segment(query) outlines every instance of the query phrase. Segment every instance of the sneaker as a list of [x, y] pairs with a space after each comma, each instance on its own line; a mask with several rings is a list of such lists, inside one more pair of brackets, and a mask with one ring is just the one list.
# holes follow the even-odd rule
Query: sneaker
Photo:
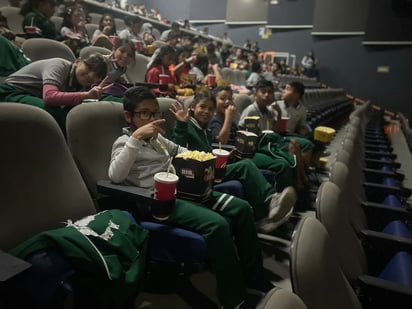
[[287, 187], [280, 193], [274, 194], [270, 203], [270, 208], [269, 212], [268, 217], [263, 219], [258, 222], [258, 229], [264, 233], [270, 233], [288, 220], [292, 214], [297, 199], [296, 190], [292, 187]]
[[284, 189], [281, 193], [275, 193], [272, 198], [270, 204], [270, 208], [268, 218], [274, 222], [278, 221], [285, 217], [285, 215], [289, 213], [293, 208], [297, 199], [297, 195], [295, 189], [290, 186]]

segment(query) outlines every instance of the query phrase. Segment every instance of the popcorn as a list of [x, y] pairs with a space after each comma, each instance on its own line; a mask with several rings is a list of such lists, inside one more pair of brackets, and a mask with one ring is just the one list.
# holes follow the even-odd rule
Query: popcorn
[[203, 162], [206, 161], [207, 161], [212, 159], [216, 157], [213, 154], [204, 152], [205, 151], [189, 151], [181, 153], [180, 153], [176, 155], [176, 158], [180, 158], [185, 159], [185, 160], [190, 159]]

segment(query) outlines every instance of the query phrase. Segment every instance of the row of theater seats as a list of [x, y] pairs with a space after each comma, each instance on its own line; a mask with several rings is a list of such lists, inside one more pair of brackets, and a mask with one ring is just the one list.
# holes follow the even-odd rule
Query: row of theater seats
[[[52, 117], [42, 109], [22, 104], [0, 103], [0, 139], [9, 149], [0, 153], [0, 166], [2, 173], [0, 180], [0, 195], [2, 200], [0, 210], [2, 221], [0, 228], [0, 249], [6, 251], [39, 232], [60, 227], [69, 219], [76, 220], [104, 209], [113, 207], [128, 209], [140, 219], [140, 215], [146, 210], [151, 200], [149, 193], [136, 187], [114, 185], [107, 181], [107, 172], [112, 144], [125, 124], [121, 104], [108, 102], [97, 102], [78, 105], [69, 112], [67, 120], [67, 142]], [[208, 257], [203, 238], [192, 232], [144, 220], [140, 220], [139, 224], [150, 231], [147, 258], [149, 272], [142, 283], [142, 290], [146, 287], [152, 288], [151, 282], [174, 282], [166, 287], [175, 293], [183, 283], [185, 290], [192, 290], [188, 275], [208, 268]], [[275, 303], [277, 308], [289, 309], [306, 307], [299, 298], [287, 290], [277, 289], [269, 299], [259, 308], [272, 308]], [[46, 283], [47, 290], [39, 291], [45, 295], [52, 295], [63, 283], [67, 286], [67, 277], [63, 280], [58, 276], [48, 276], [49, 271], [53, 271], [53, 264], [46, 272], [40, 272], [40, 279]], [[192, 308], [200, 308], [199, 302], [205, 307], [214, 305], [199, 292], [185, 299]], [[1, 301], [11, 297], [22, 300], [22, 294], [15, 294], [12, 290], [8, 290], [8, 281], [0, 286]], [[57, 303], [64, 305], [70, 289], [66, 289]], [[2, 271], [13, 266], [3, 263]], [[29, 132], [30, 139], [21, 139]], [[101, 308], [106, 308], [108, 304], [99, 304]], [[33, 309], [37, 305], [32, 303]]]
[[412, 129], [410, 126], [409, 120], [402, 114], [400, 114], [400, 122], [403, 133], [404, 134], [410, 150], [412, 153]]
[[343, 89], [337, 88], [321, 88], [317, 89], [307, 89], [302, 99], [302, 103], [308, 109], [307, 124], [313, 129], [318, 126], [323, 125], [328, 125], [332, 123], [336, 125], [337, 121], [340, 121], [352, 111], [353, 105], [351, 100], [346, 95]]
[[333, 165], [329, 181], [323, 182], [318, 191], [316, 202], [316, 218], [305, 218], [297, 225], [291, 245], [291, 261], [290, 265], [293, 290], [300, 296], [309, 309], [338, 308], [410, 308], [412, 301], [412, 243], [411, 224], [412, 214], [407, 200], [412, 191], [402, 186], [403, 175], [397, 170], [401, 165], [395, 159], [389, 140], [385, 133], [382, 113], [372, 110], [370, 102], [352, 112], [345, 134], [343, 143], [336, 153], [336, 161]]

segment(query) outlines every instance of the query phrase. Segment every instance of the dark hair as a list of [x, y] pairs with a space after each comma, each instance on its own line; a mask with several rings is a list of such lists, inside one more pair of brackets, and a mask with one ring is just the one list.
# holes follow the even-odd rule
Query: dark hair
[[161, 46], [159, 54], [156, 56], [151, 65], [147, 70], [148, 71], [153, 67], [160, 65], [161, 65], [162, 59], [165, 55], [172, 54], [175, 56], [176, 56], [176, 52], [174, 48], [172, 46], [168, 45]]
[[142, 21], [140, 17], [136, 16], [131, 16], [129, 15], [125, 17], [124, 21], [126, 25], [126, 26], [130, 27], [135, 24], [142, 23]]
[[[197, 91], [190, 105], [191, 110], [193, 107], [194, 108], [200, 102], [204, 100], [209, 100], [214, 104], [212, 105], [216, 106], [216, 101], [213, 100], [210, 92], [206, 90], [200, 90], [202, 91]], [[193, 116], [193, 112], [192, 110], [189, 111], [190, 116]]]
[[63, 21], [61, 27], [61, 28], [66, 27], [70, 29], [71, 29], [75, 26], [72, 23], [71, 18], [74, 13], [78, 11], [79, 12], [83, 12], [85, 20], [86, 20], [86, 15], [83, 8], [81, 7], [68, 7], [65, 11], [63, 15]]
[[304, 84], [298, 81], [294, 81], [289, 83], [289, 85], [294, 89], [292, 90], [300, 95], [300, 98], [303, 97], [305, 91], [305, 87]]
[[117, 49], [121, 47], [127, 47], [131, 49], [133, 56], [134, 59], [135, 51], [135, 46], [134, 42], [126, 38], [127, 39], [122, 39], [118, 40], [116, 45], [114, 45], [114, 48]]
[[251, 65], [251, 72], [253, 72], [260, 73], [261, 71], [261, 65], [259, 61], [253, 61]]
[[216, 104], [216, 100], [219, 92], [224, 91], [230, 91], [233, 95], [233, 91], [230, 86], [218, 86], [214, 88], [211, 93], [211, 98], [214, 103], [215, 104]]
[[167, 40], [168, 41], [169, 41], [173, 39], [178, 39], [180, 38], [180, 34], [176, 31], [171, 31], [168, 33]]
[[39, 7], [39, 4], [43, 2], [48, 3], [52, 3], [55, 5], [56, 5], [56, 1], [52, 0], [28, 0], [23, 2], [20, 10], [19, 14], [24, 16], [30, 12], [32, 12]]
[[93, 53], [89, 55], [84, 59], [81, 60], [87, 65], [87, 66], [90, 71], [96, 74], [101, 78], [106, 76], [107, 74], [107, 64], [104, 58], [101, 54]]
[[207, 54], [201, 53], [202, 54], [198, 54], [194, 65], [196, 67], [206, 76], [208, 74], [209, 58]]
[[124, 111], [129, 111], [127, 112], [133, 113], [137, 106], [143, 101], [149, 99], [153, 99], [157, 101], [155, 94], [148, 88], [143, 86], [135, 86], [130, 88], [124, 93], [123, 100], [123, 107]]
[[256, 91], [263, 88], [270, 88], [275, 89], [275, 88], [272, 82], [268, 80], [264, 79], [261, 79], [256, 83], [255, 87]]
[[110, 17], [112, 20], [113, 25], [112, 26], [108, 35], [115, 35], [117, 33], [115, 21], [113, 16], [112, 15], [107, 13], [108, 14], [103, 14], [101, 18], [100, 17], [99, 26], [99, 30], [102, 31], [103, 31], [104, 27], [103, 24], [103, 20], [104, 22], [105, 17]]

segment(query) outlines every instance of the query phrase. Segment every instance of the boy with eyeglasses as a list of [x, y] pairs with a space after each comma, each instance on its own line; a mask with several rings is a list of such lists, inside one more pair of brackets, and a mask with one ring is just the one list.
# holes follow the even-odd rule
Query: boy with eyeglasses
[[[258, 240], [253, 217], [253, 211], [248, 202], [223, 193], [213, 192], [211, 200], [203, 204], [199, 204], [183, 200], [177, 199], [173, 212], [164, 223], [185, 228], [198, 233], [204, 237], [212, 267], [217, 281], [217, 295], [223, 308], [245, 308], [246, 287], [264, 296], [273, 286], [263, 279], [262, 255]], [[113, 144], [110, 164], [108, 173], [111, 180], [115, 183], [120, 183], [153, 190], [154, 184], [153, 176], [158, 172], [163, 172], [167, 170], [170, 157], [188, 150], [161, 136], [165, 133], [160, 126], [166, 119], [159, 119], [159, 104], [153, 92], [144, 87], [132, 87], [124, 94], [124, 116], [129, 126], [123, 129], [123, 134]], [[175, 168], [171, 166], [170, 172], [175, 173]], [[230, 218], [231, 226], [224, 217]], [[236, 240], [235, 245], [232, 238]]]

